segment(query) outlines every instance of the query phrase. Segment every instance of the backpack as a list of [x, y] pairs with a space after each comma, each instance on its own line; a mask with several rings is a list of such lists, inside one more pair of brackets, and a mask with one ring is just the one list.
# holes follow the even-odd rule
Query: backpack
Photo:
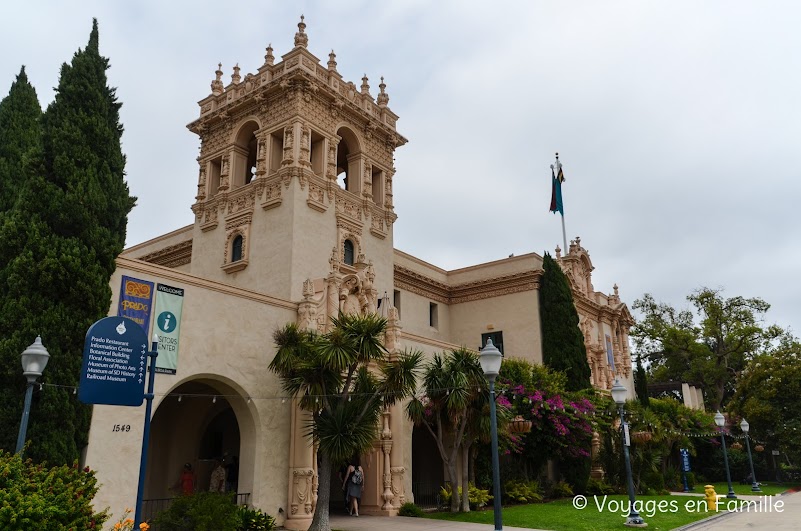
[[361, 470], [360, 469], [356, 469], [351, 476], [351, 481], [355, 484], [360, 486], [363, 482], [363, 474]]

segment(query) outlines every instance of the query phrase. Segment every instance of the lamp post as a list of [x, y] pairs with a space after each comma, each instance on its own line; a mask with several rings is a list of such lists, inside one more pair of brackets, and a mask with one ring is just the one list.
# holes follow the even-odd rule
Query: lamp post
[[499, 373], [502, 360], [502, 354], [493, 344], [491, 339], [487, 339], [485, 347], [480, 350], [479, 360], [483, 372], [489, 383], [490, 389], [491, 440], [493, 477], [494, 515], [494, 521], [495, 531], [500, 531], [503, 529], [502, 524], [502, 518], [501, 499], [498, 446], [497, 423], [494, 382]]
[[624, 406], [628, 392], [626, 388], [616, 379], [611, 391], [613, 400], [617, 404], [621, 422], [621, 433], [623, 445], [623, 449], [627, 478], [627, 483], [629, 498], [629, 514], [626, 520], [625, 525], [629, 527], [647, 527], [647, 525], [636, 510], [635, 501], [636, 503], [629, 452], [629, 443], [627, 435], [628, 431], [624, 411]]
[[37, 336], [34, 342], [22, 353], [21, 358], [23, 373], [27, 380], [27, 386], [22, 417], [17, 440], [16, 453], [20, 455], [24, 447], [34, 384], [48, 363], [50, 355], [41, 342], [41, 337]]
[[725, 434], [723, 430], [725, 423], [725, 416], [718, 410], [714, 418], [715, 423], [721, 430], [721, 438], [724, 456], [724, 461], [728, 486], [729, 490], [726, 497], [730, 499], [735, 499], [737, 498], [734, 492], [731, 480], [726, 447], [725, 440]]
[[745, 435], [746, 444], [748, 453], [752, 482], [752, 486], [751, 490], [754, 492], [761, 492], [759, 485], [756, 480], [755, 475], [750, 445], [748, 433], [749, 433], [750, 427], [749, 423], [743, 418], [740, 424], [741, 429]]

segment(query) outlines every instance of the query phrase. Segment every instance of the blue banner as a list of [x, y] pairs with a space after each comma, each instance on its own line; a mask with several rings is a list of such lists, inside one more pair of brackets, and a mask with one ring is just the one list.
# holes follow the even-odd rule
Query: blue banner
[[143, 329], [147, 338], [148, 335], [153, 295], [154, 283], [125, 276], [122, 276], [118, 308], [118, 316], [129, 318], [139, 324]]

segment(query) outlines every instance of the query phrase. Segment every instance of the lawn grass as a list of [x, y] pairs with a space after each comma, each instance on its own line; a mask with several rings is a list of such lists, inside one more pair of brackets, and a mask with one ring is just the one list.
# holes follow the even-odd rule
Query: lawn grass
[[[604, 502], [604, 496], [588, 497], [586, 508], [579, 510], [574, 507], [572, 498], [537, 504], [511, 506], [503, 508], [503, 523], [508, 526], [559, 531], [620, 531], [628, 513], [628, 497], [623, 495], [610, 495], [605, 498], [607, 504], [602, 511], [597, 507]], [[700, 501], [697, 497], [679, 496], [638, 496], [637, 501], [646, 504], [640, 514], [651, 530], [671, 530], [715, 514], [702, 509], [687, 510], [685, 503], [696, 504]], [[493, 524], [493, 515], [492, 506], [485, 510], [466, 513], [451, 513], [445, 512], [427, 513], [426, 518], [489, 524]], [[608, 503], [613, 500], [617, 511], [611, 511]], [[656, 509], [658, 502], [663, 502], [664, 510]], [[618, 510], [622, 502], [625, 511]], [[675, 512], [671, 512], [672, 507], [676, 508]]]
[[[801, 486], [800, 484], [783, 484], [773, 483], [763, 484], [760, 486], [762, 493], [756, 493], [751, 490], [751, 484], [746, 485], [733, 482], [732, 486], [736, 495], [776, 495], [789, 490], [798, 490]], [[728, 494], [728, 484], [725, 482], [713, 483], [716, 493], [724, 495]], [[704, 485], [697, 483], [691, 492], [698, 494], [704, 494]]]

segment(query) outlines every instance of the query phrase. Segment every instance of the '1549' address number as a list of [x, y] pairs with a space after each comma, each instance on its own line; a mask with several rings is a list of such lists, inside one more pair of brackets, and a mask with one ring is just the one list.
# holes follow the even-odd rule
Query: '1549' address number
[[113, 427], [112, 431], [115, 432], [130, 432], [131, 426], [128, 424], [121, 425], [116, 423]]

